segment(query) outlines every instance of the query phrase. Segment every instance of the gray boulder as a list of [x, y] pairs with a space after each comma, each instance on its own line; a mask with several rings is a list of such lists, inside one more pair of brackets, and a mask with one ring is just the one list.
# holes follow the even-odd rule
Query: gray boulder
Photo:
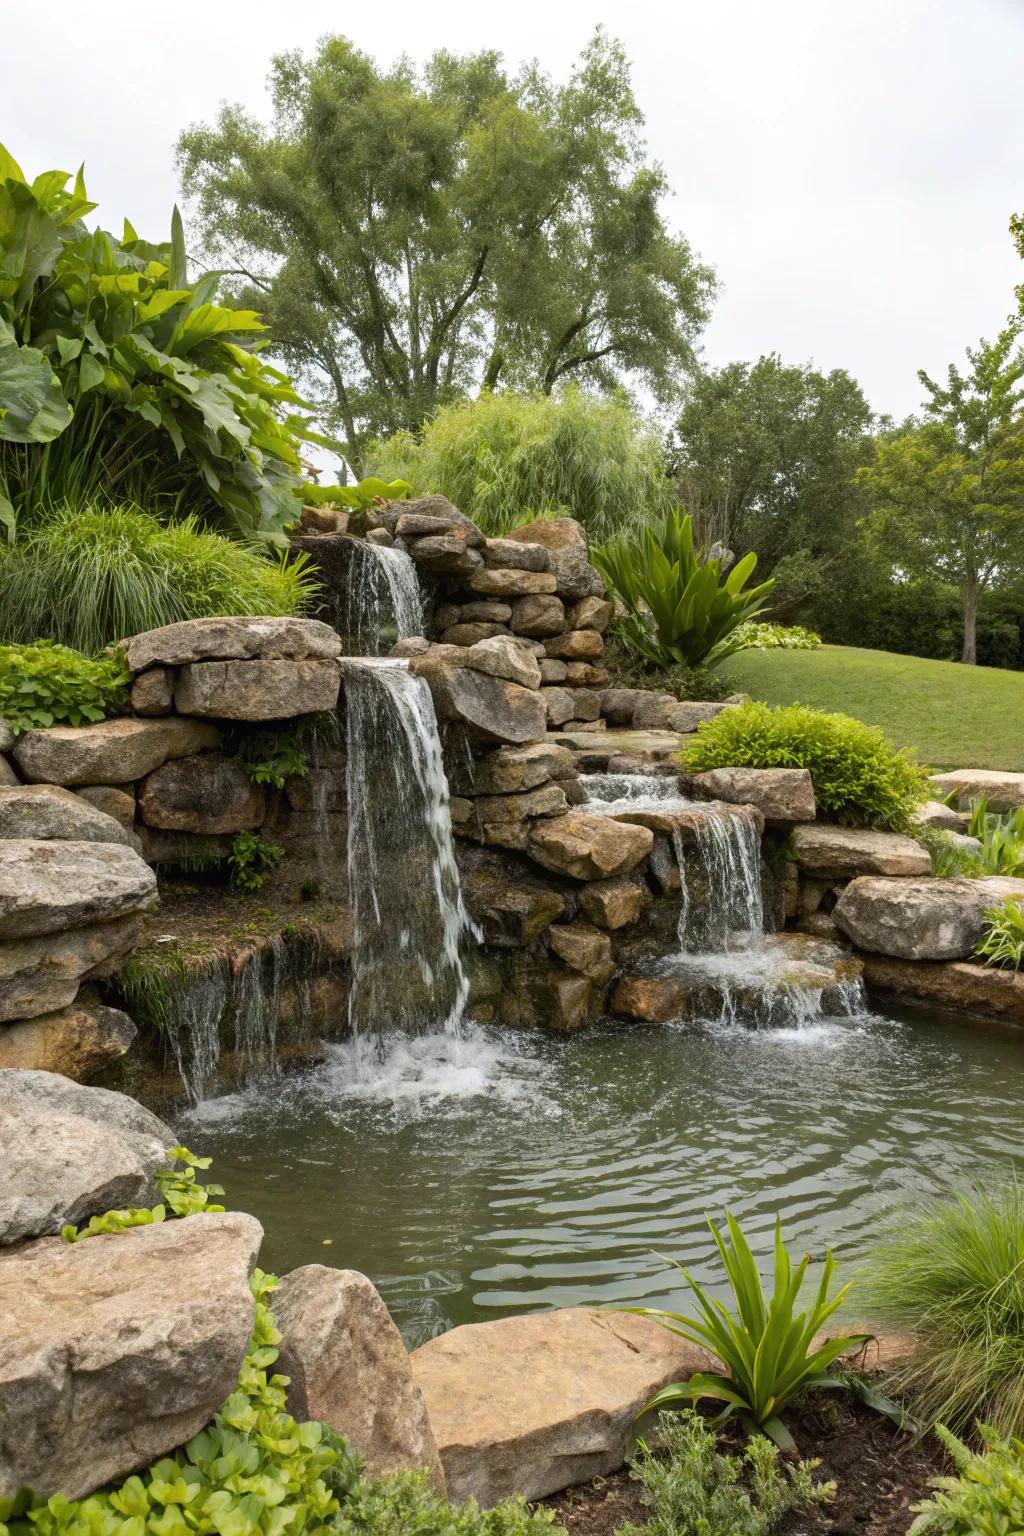
[[473, 791], [480, 794], [507, 794], [531, 789], [551, 779], [569, 776], [573, 771], [572, 755], [566, 748], [544, 742], [522, 747], [502, 747], [480, 758], [475, 764], [473, 780]]
[[0, 755], [0, 786], [16, 786], [20, 781], [9, 761], [7, 757]]
[[0, 1069], [32, 1070], [58, 1073], [77, 1082], [86, 1082], [126, 1053], [138, 1033], [133, 1021], [122, 1011], [97, 1004], [75, 1005], [0, 1028]]
[[133, 836], [121, 823], [68, 789], [54, 785], [33, 784], [0, 789], [0, 839], [63, 840], [131, 845]]
[[122, 643], [129, 667], [135, 674], [155, 665], [178, 666], [202, 660], [216, 660], [333, 658], [341, 654], [341, 643], [338, 634], [327, 624], [316, 620], [286, 617], [234, 616], [187, 620], [137, 635]]
[[556, 576], [549, 572], [484, 567], [471, 574], [468, 583], [471, 590], [485, 597], [493, 597], [504, 601], [531, 595], [555, 594], [556, 588]]
[[166, 761], [218, 746], [221, 738], [215, 727], [199, 721], [176, 718], [138, 719], [126, 717], [111, 719], [87, 726], [58, 726], [26, 732], [15, 745], [14, 756], [24, 778], [32, 782], [69, 786], [128, 783], [143, 777]]
[[475, 545], [477, 541], [470, 538], [469, 530], [453, 526], [443, 534], [418, 538], [407, 545], [410, 556], [417, 565], [426, 571], [440, 575], [450, 575], [466, 578], [483, 567], [483, 557]]
[[466, 664], [472, 669], [513, 682], [530, 689], [539, 689], [541, 681], [540, 666], [534, 653], [512, 637], [499, 635], [479, 640], [470, 646]]
[[0, 1021], [27, 1019], [65, 1007], [75, 999], [80, 981], [86, 977], [103, 974], [137, 944], [141, 933], [141, 918], [132, 914], [55, 933], [38, 934], [0, 942]]
[[130, 849], [115, 844], [66, 841], [25, 841], [0, 842], [0, 941], [48, 934], [151, 909], [157, 901], [156, 877], [140, 856]]
[[551, 569], [551, 561], [549, 551], [541, 543], [528, 543], [514, 539], [495, 538], [486, 540], [483, 550], [484, 560], [488, 567], [536, 571], [547, 571]]
[[0, 718], [0, 752], [5, 753], [11, 750], [15, 741], [15, 734], [13, 728], [6, 719]]
[[135, 801], [134, 790], [102, 785], [83, 787], [75, 791], [78, 796], [101, 812], [117, 821], [128, 831], [133, 830], [135, 815]]
[[995, 877], [976, 879], [904, 879], [866, 876], [850, 881], [831, 914], [834, 923], [858, 948], [906, 960], [964, 960], [973, 954], [982, 933], [984, 911], [1007, 900], [1024, 898], [1024, 880]]
[[932, 869], [931, 855], [921, 844], [909, 837], [882, 831], [842, 827], [816, 821], [813, 825], [797, 826], [793, 835], [793, 856], [800, 869], [817, 875], [842, 876], [872, 875], [911, 876], [930, 874]]
[[544, 518], [522, 525], [511, 532], [510, 539], [525, 543], [542, 543], [549, 552], [551, 568], [556, 578], [555, 590], [566, 599], [581, 599], [590, 596], [604, 597], [604, 584], [600, 576], [590, 563], [586, 535], [581, 525], [572, 518]]
[[996, 770], [960, 769], [933, 776], [930, 782], [935, 785], [944, 797], [955, 791], [958, 809], [967, 810], [974, 799], [985, 797], [990, 811], [1005, 812], [1024, 805], [1024, 773]]
[[253, 783], [241, 762], [218, 753], [210, 753], [169, 762], [148, 776], [140, 786], [138, 806], [143, 820], [150, 827], [213, 835], [260, 827], [267, 815], [264, 786]]
[[540, 740], [545, 734], [544, 709], [540, 692], [471, 669], [465, 662], [454, 665], [435, 651], [410, 659], [410, 670], [424, 678], [430, 688], [438, 720], [460, 721], [475, 739], [486, 742], [518, 744]]
[[174, 673], [172, 669], [161, 666], [155, 666], [135, 676], [129, 696], [133, 714], [145, 716], [161, 716], [170, 713], [173, 707]]
[[340, 663], [332, 659], [281, 659], [197, 662], [181, 667], [175, 687], [175, 706], [182, 714], [230, 720], [260, 721], [292, 718], [307, 713], [333, 710], [337, 704], [340, 686]]
[[566, 628], [566, 612], [561, 599], [551, 594], [538, 593], [519, 597], [512, 602], [510, 624], [514, 633], [541, 639], [559, 634]]
[[912, 819], [915, 825], [956, 832], [962, 831], [965, 816], [942, 802], [929, 800], [923, 803], [918, 807]]

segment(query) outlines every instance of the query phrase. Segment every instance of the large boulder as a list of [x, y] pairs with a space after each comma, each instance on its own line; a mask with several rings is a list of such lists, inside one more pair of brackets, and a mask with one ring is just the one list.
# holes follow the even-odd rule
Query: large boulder
[[624, 974], [617, 979], [610, 1001], [610, 1010], [614, 1015], [637, 1021], [660, 1023], [686, 1018], [688, 1010], [689, 990], [681, 978], [670, 976], [647, 976]]
[[941, 1008], [990, 1016], [1024, 1026], [1024, 973], [965, 961], [933, 962], [904, 960], [882, 955], [866, 955], [864, 966], [864, 977], [869, 986], [896, 998], [929, 1003]]
[[484, 560], [487, 567], [548, 572], [551, 568], [550, 552], [540, 543], [528, 543], [512, 539], [488, 538], [483, 547]]
[[693, 773], [683, 773], [681, 780], [684, 791], [706, 798], [756, 806], [768, 822], [812, 822], [816, 817], [816, 804], [811, 774], [804, 768], [768, 768], [724, 767]]
[[531, 789], [551, 779], [569, 777], [573, 772], [572, 755], [566, 748], [543, 742], [520, 747], [501, 747], [477, 760], [473, 772], [473, 791], [482, 794], [507, 794]]
[[0, 1256], [0, 1497], [12, 1495], [21, 1487], [75, 1499], [144, 1467], [197, 1434], [236, 1387], [256, 1309], [247, 1283], [263, 1236], [259, 1223], [249, 1215], [204, 1214], [67, 1244], [59, 1239], [43, 1240]]
[[813, 874], [841, 877], [867, 875], [910, 876], [929, 875], [932, 868], [931, 854], [920, 843], [909, 837], [877, 830], [848, 828], [822, 823], [796, 827], [793, 836], [793, 855], [800, 869]]
[[148, 826], [210, 835], [232, 833], [261, 826], [266, 814], [265, 791], [261, 785], [253, 783], [240, 760], [216, 752], [169, 762], [147, 777], [140, 788], [138, 805], [142, 818]]
[[604, 597], [604, 584], [599, 574], [590, 563], [586, 535], [581, 525], [572, 518], [543, 518], [520, 526], [512, 531], [509, 537], [520, 542], [542, 544], [549, 552], [551, 568], [556, 578], [555, 590], [562, 596], [571, 599], [580, 599], [590, 596]]
[[469, 913], [482, 929], [485, 945], [505, 949], [525, 947], [533, 943], [550, 924], [565, 914], [566, 898], [563, 893], [534, 880], [517, 875], [511, 879], [507, 861], [497, 862], [492, 854], [484, 854], [480, 860], [462, 872], [463, 893]]
[[471, 669], [516, 683], [531, 690], [539, 689], [541, 681], [540, 666], [534, 653], [511, 636], [498, 636], [482, 639], [470, 645], [467, 663]]
[[113, 718], [87, 726], [56, 726], [28, 731], [18, 742], [13, 752], [21, 773], [29, 781], [68, 786], [127, 783], [141, 778], [167, 761], [219, 746], [220, 733], [209, 723], [172, 717], [147, 719]]
[[839, 929], [861, 949], [908, 960], [961, 960], [973, 955], [982, 934], [984, 910], [1013, 898], [1024, 898], [1024, 880], [995, 877], [975, 879], [903, 879], [864, 876], [850, 881], [830, 915]]
[[511, 604], [510, 621], [513, 632], [529, 637], [541, 639], [559, 634], [566, 628], [566, 612], [560, 597], [548, 594], [535, 594], [516, 598]]
[[327, 624], [316, 620], [288, 617], [234, 616], [191, 619], [139, 634], [122, 643], [130, 670], [135, 674], [155, 665], [178, 666], [204, 660], [286, 659], [329, 658], [341, 655], [340, 636]]
[[954, 793], [958, 808], [967, 810], [974, 799], [985, 797], [990, 811], [1005, 812], [1024, 805], [1024, 773], [995, 770], [971, 769], [959, 769], [933, 776], [930, 782], [936, 786], [944, 799]]
[[0, 787], [0, 839], [51, 839], [110, 843], [131, 846], [132, 836], [121, 823], [68, 789], [49, 784], [33, 784], [14, 787]]
[[501, 568], [484, 567], [474, 572], [468, 579], [469, 588], [482, 596], [509, 600], [535, 594], [554, 594], [556, 590], [556, 577], [553, 573]]
[[475, 739], [488, 743], [518, 744], [540, 740], [545, 734], [544, 708], [540, 692], [475, 670], [464, 663], [454, 665], [435, 650], [410, 659], [410, 670], [428, 682], [438, 720], [461, 722]]
[[580, 906], [585, 916], [593, 923], [610, 930], [616, 930], [629, 925], [637, 920], [647, 904], [649, 898], [643, 886], [634, 881], [623, 879], [608, 879], [588, 884], [580, 893]]
[[459, 1327], [427, 1342], [412, 1354], [413, 1378], [423, 1392], [452, 1502], [474, 1498], [486, 1508], [515, 1493], [532, 1500], [621, 1468], [634, 1435], [636, 1416], [659, 1388], [708, 1366], [708, 1357], [652, 1321], [624, 1313], [572, 1308]]
[[283, 659], [236, 661], [206, 661], [189, 664], [180, 669], [175, 686], [175, 706], [182, 714], [230, 720], [256, 721], [286, 719], [309, 713], [335, 710], [340, 688], [340, 664], [335, 658], [297, 660]]
[[426, 571], [440, 575], [451, 575], [465, 578], [483, 567], [483, 558], [478, 549], [472, 546], [477, 541], [471, 539], [469, 530], [452, 526], [443, 533], [419, 538], [407, 544], [410, 557]]
[[24, 840], [0, 843], [0, 940], [37, 936], [150, 909], [157, 904], [156, 877], [141, 857], [129, 848], [105, 843]]
[[5, 1172], [0, 1187], [0, 1245], [58, 1233], [65, 1223], [83, 1224], [91, 1216], [113, 1209], [153, 1202], [152, 1174], [166, 1165], [168, 1149], [176, 1144], [176, 1136], [159, 1119], [127, 1096], [99, 1088], [81, 1087], [63, 1076], [44, 1071], [0, 1070], [0, 1164]]
[[38, 934], [0, 942], [0, 1021], [27, 1019], [65, 1007], [75, 999], [80, 981], [89, 976], [103, 974], [136, 945], [142, 932], [139, 914], [131, 913], [125, 916], [56, 933]]
[[915, 825], [954, 832], [962, 831], [966, 816], [942, 802], [929, 800], [918, 806], [912, 818]]
[[282, 1335], [276, 1369], [290, 1378], [288, 1407], [297, 1420], [322, 1422], [341, 1435], [366, 1462], [369, 1476], [384, 1476], [403, 1470], [427, 1469], [437, 1489], [444, 1493], [444, 1476], [422, 1394], [413, 1383], [409, 1355], [381, 1296], [364, 1274], [309, 1264], [285, 1276], [273, 1293], [273, 1312]]
[[77, 1004], [0, 1028], [0, 1069], [17, 1069], [58, 1073], [77, 1082], [87, 1081], [126, 1054], [137, 1033], [133, 1020], [121, 1010], [96, 1004]]
[[585, 881], [610, 879], [628, 873], [650, 853], [654, 840], [653, 833], [645, 827], [621, 824], [608, 817], [575, 811], [532, 825], [524, 850], [533, 860], [551, 871]]

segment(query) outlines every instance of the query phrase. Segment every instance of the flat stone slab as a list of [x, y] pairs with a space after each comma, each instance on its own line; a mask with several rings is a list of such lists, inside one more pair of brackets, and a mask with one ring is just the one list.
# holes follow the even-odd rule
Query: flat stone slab
[[1024, 774], [998, 770], [960, 769], [932, 776], [930, 782], [936, 786], [944, 798], [955, 791], [957, 808], [968, 809], [972, 800], [983, 797], [988, 801], [988, 810], [1004, 812], [1024, 805]]
[[556, 731], [547, 733], [547, 739], [568, 747], [576, 753], [589, 753], [597, 749], [608, 756], [620, 754], [658, 759], [669, 756], [679, 751], [687, 737], [679, 733], [663, 730], [609, 729], [601, 733], [600, 741], [595, 741], [594, 733], [574, 731]]
[[1024, 879], [989, 877], [977, 879], [904, 879], [865, 876], [855, 879], [845, 888], [831, 915], [837, 927], [861, 949], [906, 960], [964, 960], [973, 955], [982, 933], [984, 911], [1009, 899], [1024, 898]]
[[759, 769], [742, 767], [726, 767], [693, 773], [683, 773], [682, 780], [685, 790], [701, 797], [755, 806], [768, 821], [792, 823], [814, 822], [816, 814], [816, 803], [811, 775], [806, 769], [786, 768]]
[[0, 942], [0, 1022], [32, 1018], [67, 1006], [75, 1000], [80, 981], [90, 974], [103, 973], [134, 947], [141, 935], [141, 918], [137, 913], [54, 933], [38, 934]]
[[864, 957], [864, 976], [869, 985], [893, 996], [933, 1004], [954, 1010], [982, 1014], [1024, 1027], [1024, 973], [964, 961], [934, 962], [913, 961], [866, 953]]
[[553, 872], [581, 880], [603, 880], [626, 874], [644, 859], [653, 847], [654, 835], [648, 828], [620, 823], [609, 817], [574, 811], [532, 825], [522, 850], [534, 861]]
[[175, 707], [183, 714], [216, 719], [252, 721], [287, 719], [308, 713], [331, 711], [337, 706], [341, 676], [339, 660], [329, 659], [281, 659], [202, 661], [181, 667], [174, 688]]
[[33, 784], [14, 787], [0, 787], [0, 840], [12, 839], [92, 841], [132, 846], [132, 834], [119, 822], [71, 790], [56, 785]]
[[173, 624], [139, 634], [122, 643], [130, 670], [135, 674], [155, 665], [178, 666], [202, 660], [285, 659], [332, 658], [341, 655], [341, 639], [330, 625], [317, 620], [287, 617], [237, 616], [194, 619]]
[[34, 937], [151, 909], [157, 902], [156, 876], [142, 858], [131, 849], [116, 844], [49, 840], [0, 841], [0, 940]]
[[86, 726], [58, 726], [26, 732], [18, 741], [13, 754], [23, 777], [31, 782], [68, 786], [128, 783], [141, 778], [169, 760], [219, 746], [221, 734], [209, 723], [173, 717], [144, 719], [123, 716]]
[[910, 837], [877, 830], [848, 828], [822, 823], [807, 826], [796, 826], [793, 835], [793, 851], [798, 866], [809, 873], [839, 877], [867, 875], [912, 876], [931, 874], [933, 861], [927, 849]]

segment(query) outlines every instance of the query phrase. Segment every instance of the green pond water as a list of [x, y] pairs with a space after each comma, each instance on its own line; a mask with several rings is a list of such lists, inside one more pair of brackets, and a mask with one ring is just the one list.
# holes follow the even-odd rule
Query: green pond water
[[778, 1030], [720, 1026], [600, 1027], [570, 1038], [467, 1028], [462, 1039], [363, 1040], [329, 1048], [327, 1061], [301, 1074], [285, 1074], [239, 1095], [206, 1103], [180, 1126], [193, 1148], [212, 1154], [230, 1206], [257, 1214], [267, 1233], [260, 1264], [279, 1273], [311, 1261], [362, 1270], [379, 1286], [411, 1346], [450, 1326], [531, 1310], [578, 1304], [669, 1304], [681, 1298], [679, 1278], [666, 1258], [685, 1261], [705, 1280], [717, 1278], [703, 1212], [733, 1208], [759, 1251], [768, 1252], [776, 1212], [792, 1245], [819, 1257], [831, 1245], [843, 1261], [856, 1260], [883, 1220], [916, 1204], [926, 1192], [997, 1178], [1011, 1168], [1024, 1134], [1024, 1036], [917, 1013], [896, 1018], [867, 1015]]

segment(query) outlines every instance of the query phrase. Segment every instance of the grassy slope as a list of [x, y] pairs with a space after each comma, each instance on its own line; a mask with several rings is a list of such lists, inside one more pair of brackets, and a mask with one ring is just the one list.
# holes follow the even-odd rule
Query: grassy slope
[[917, 748], [920, 761], [935, 768], [972, 767], [1024, 771], [1024, 673], [956, 664], [875, 650], [827, 646], [815, 651], [749, 651], [732, 658], [721, 669], [737, 687], [773, 705], [800, 703], [830, 711], [840, 711], [883, 728], [897, 745]]

